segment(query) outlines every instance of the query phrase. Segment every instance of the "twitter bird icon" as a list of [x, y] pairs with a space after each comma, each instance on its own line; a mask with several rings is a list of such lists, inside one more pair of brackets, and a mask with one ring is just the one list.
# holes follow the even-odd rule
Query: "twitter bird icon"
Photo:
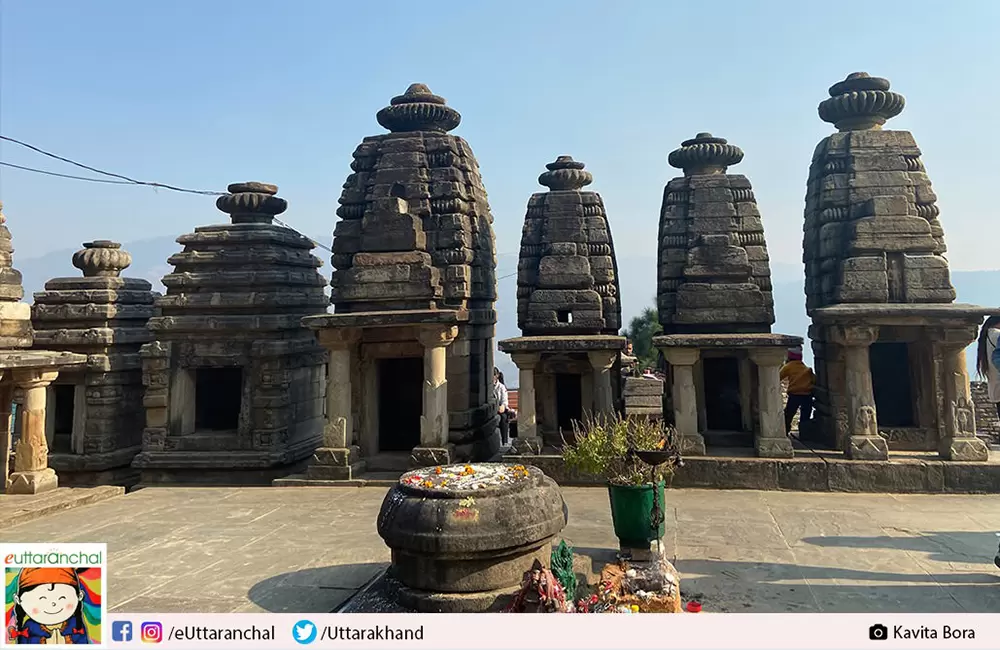
[[302, 620], [293, 625], [293, 637], [296, 642], [304, 645], [312, 643], [317, 638], [317, 628], [314, 623], [308, 620]]

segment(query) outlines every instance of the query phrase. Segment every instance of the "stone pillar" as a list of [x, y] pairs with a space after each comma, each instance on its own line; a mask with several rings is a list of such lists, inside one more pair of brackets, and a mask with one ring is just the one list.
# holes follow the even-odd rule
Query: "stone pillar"
[[[0, 466], [0, 486], [6, 491], [9, 480], [10, 466], [10, 454], [12, 450], [12, 428], [11, 415], [13, 403], [13, 384], [9, 381], [0, 384], [0, 430]], [[4, 372], [0, 369], [0, 379], [3, 379]]]
[[708, 429], [707, 420], [707, 412], [705, 400], [704, 369], [703, 360], [699, 359], [692, 367], [693, 371], [693, 379], [696, 393], [697, 413], [697, 431], [705, 431]]
[[614, 393], [612, 385], [612, 376], [611, 372], [619, 352], [615, 350], [588, 351], [588, 356], [593, 372], [593, 406], [595, 413], [611, 416], [615, 413]]
[[420, 445], [411, 452], [411, 465], [418, 467], [447, 464], [453, 461], [454, 450], [449, 441], [449, 414], [447, 390], [447, 346], [457, 337], [458, 330], [457, 326], [422, 326], [418, 334], [418, 339], [424, 347], [424, 368], [423, 413], [420, 420]]
[[48, 448], [45, 436], [46, 402], [46, 387], [59, 376], [57, 371], [23, 370], [15, 370], [13, 379], [16, 385], [25, 392], [22, 407], [18, 409], [18, 416], [21, 420], [21, 434], [17, 443], [14, 470], [11, 474], [7, 494], [35, 494], [58, 488], [58, 479], [54, 470], [48, 467]]
[[674, 415], [674, 425], [680, 437], [680, 453], [688, 455], [705, 455], [706, 451], [704, 438], [699, 430], [697, 393], [694, 378], [694, 365], [699, 357], [699, 349], [666, 347], [660, 349], [671, 368], [672, 376], [671, 393]]
[[950, 329], [945, 331], [941, 341], [937, 345], [941, 359], [942, 378], [944, 398], [943, 402], [944, 414], [944, 435], [939, 442], [938, 451], [942, 459], [950, 461], [988, 461], [990, 452], [984, 441], [976, 437], [975, 429], [974, 408], [971, 397], [969, 379], [966, 368], [965, 349], [976, 337], [976, 327], [967, 329]]
[[844, 451], [847, 458], [862, 460], [888, 460], [888, 442], [878, 434], [877, 418], [869, 359], [870, 347], [878, 338], [878, 327], [866, 325], [838, 325], [830, 328], [833, 341], [843, 348], [845, 371], [845, 389], [848, 407], [847, 411], [849, 434]]
[[538, 427], [536, 410], [535, 369], [539, 361], [539, 354], [512, 354], [511, 357], [519, 371], [517, 427], [518, 436], [513, 439], [513, 448], [516, 454], [541, 454], [542, 441], [538, 433]]
[[755, 436], [755, 449], [759, 457], [778, 458], [792, 458], [794, 454], [791, 442], [785, 432], [781, 391], [780, 369], [787, 356], [786, 348], [760, 348], [750, 350], [750, 358], [757, 367], [758, 379], [758, 400], [760, 427]]
[[326, 419], [321, 446], [316, 449], [306, 472], [306, 478], [312, 480], [352, 480], [365, 469], [360, 450], [356, 443], [353, 419], [352, 390], [352, 368], [360, 331], [352, 328], [332, 328], [318, 331], [319, 342], [327, 350], [329, 355], [326, 384]]
[[752, 391], [752, 366], [750, 358], [739, 358], [739, 385], [741, 416], [741, 421], [744, 431], [754, 431], [754, 421]]

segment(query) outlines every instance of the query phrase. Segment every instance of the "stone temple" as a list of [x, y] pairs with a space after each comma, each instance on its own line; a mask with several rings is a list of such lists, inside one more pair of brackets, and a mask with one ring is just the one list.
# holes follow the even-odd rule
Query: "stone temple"
[[521, 337], [499, 341], [500, 350], [509, 354], [519, 369], [519, 399], [518, 432], [514, 448], [520, 453], [539, 453], [541, 446], [561, 448], [563, 434], [572, 434], [572, 422], [582, 420], [587, 412], [611, 414], [617, 410], [621, 388], [620, 355], [626, 339], [618, 335], [621, 317], [617, 269], [613, 241], [606, 211], [600, 194], [582, 189], [594, 180], [584, 164], [562, 155], [539, 176], [539, 183], [550, 190], [530, 196], [522, 234], [518, 272], [517, 307]]
[[770, 333], [774, 318], [769, 262], [761, 217], [749, 180], [745, 176], [726, 173], [729, 166], [739, 163], [744, 155], [741, 149], [707, 133], [700, 133], [669, 155], [669, 164], [683, 170], [683, 176], [671, 180], [665, 188], [660, 218], [657, 303], [663, 334], [653, 340], [669, 365], [664, 414], [670, 414], [681, 438], [682, 452], [693, 455], [706, 454], [706, 445], [723, 448], [754, 447], [760, 457], [792, 457], [792, 448], [784, 430], [779, 372], [789, 346], [801, 345], [802, 338]]
[[[58, 476], [48, 464], [49, 448], [46, 432], [49, 416], [48, 405], [49, 387], [62, 371], [81, 371], [87, 363], [87, 356], [70, 352], [30, 350], [34, 341], [30, 306], [22, 301], [23, 296], [22, 275], [12, 266], [13, 256], [12, 238], [0, 204], [0, 430], [0, 486], [6, 494], [35, 494], [52, 490], [59, 486]], [[10, 422], [16, 392], [21, 394], [15, 423]], [[11, 432], [17, 432], [16, 441]]]
[[460, 125], [460, 114], [422, 84], [414, 84], [377, 114], [377, 121], [390, 133], [365, 138], [353, 153], [352, 172], [344, 184], [333, 241], [332, 301], [335, 314], [307, 318], [303, 323], [316, 331], [320, 342], [330, 353], [326, 432], [305, 478], [313, 480], [349, 480], [364, 470], [383, 471], [490, 457], [499, 449], [496, 407], [492, 389], [496, 286], [492, 217], [476, 160], [466, 140], [448, 133]]
[[133, 463], [142, 470], [142, 484], [173, 481], [197, 483], [267, 483], [304, 465], [321, 441], [323, 426], [324, 369], [327, 356], [309, 331], [301, 327], [302, 317], [325, 312], [324, 278], [317, 272], [322, 262], [312, 255], [313, 241], [272, 221], [287, 209], [287, 201], [276, 196], [276, 186], [251, 182], [229, 185], [229, 194], [218, 197], [217, 208], [231, 216], [231, 224], [200, 227], [177, 240], [185, 249], [169, 259], [175, 270], [162, 279], [168, 293], [155, 301], [158, 312], [148, 321], [155, 340], [142, 348], [146, 417], [142, 450]]
[[890, 81], [856, 72], [829, 89], [830, 97], [819, 105], [819, 117], [839, 129], [817, 145], [810, 169], [806, 200], [804, 246], [807, 310], [813, 322], [810, 330], [817, 374], [815, 439], [858, 459], [886, 459], [890, 450], [936, 450], [946, 460], [987, 460], [988, 447], [976, 436], [964, 350], [977, 337], [977, 328], [988, 308], [953, 303], [956, 296], [950, 277], [938, 205], [916, 143], [910, 132], [882, 130], [884, 123], [904, 110], [904, 96], [890, 90]]
[[32, 315], [34, 330], [34, 349], [71, 352], [87, 355], [87, 366], [77, 371], [64, 372], [48, 387], [46, 433], [49, 448], [49, 466], [56, 471], [63, 485], [136, 485], [139, 472], [130, 465], [141, 449], [145, 416], [140, 347], [153, 339], [146, 323], [153, 314], [153, 301], [158, 295], [145, 279], [121, 277], [121, 272], [131, 265], [131, 256], [116, 242], [100, 240], [87, 243], [71, 257], [73, 265], [82, 271], [83, 277], [52, 278], [45, 285], [45, 291], [35, 294]]

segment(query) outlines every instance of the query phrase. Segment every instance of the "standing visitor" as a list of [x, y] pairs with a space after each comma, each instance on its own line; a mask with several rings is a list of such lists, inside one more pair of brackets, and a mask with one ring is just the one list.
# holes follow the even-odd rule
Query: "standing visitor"
[[494, 369], [494, 391], [498, 408], [500, 433], [501, 437], [501, 445], [505, 447], [509, 444], [509, 427], [510, 417], [508, 391], [504, 383], [503, 373], [496, 367]]
[[798, 348], [793, 348], [788, 351], [787, 361], [780, 370], [780, 378], [782, 382], [787, 382], [787, 401], [784, 412], [786, 435], [790, 435], [792, 421], [797, 410], [800, 415], [799, 421], [800, 433], [803, 423], [808, 422], [811, 417], [813, 402], [813, 390], [815, 382], [814, 372], [802, 360], [802, 351]]
[[981, 327], [978, 339], [977, 358], [977, 372], [980, 377], [986, 379], [988, 390], [988, 398], [995, 406], [999, 418], [1000, 416], [1000, 365], [997, 358], [998, 337], [1000, 337], [1000, 316], [994, 315], [988, 317]]

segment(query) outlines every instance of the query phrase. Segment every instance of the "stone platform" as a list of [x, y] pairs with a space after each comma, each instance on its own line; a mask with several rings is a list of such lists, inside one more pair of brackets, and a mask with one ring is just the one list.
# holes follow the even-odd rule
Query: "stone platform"
[[[1000, 571], [993, 565], [1000, 501], [991, 495], [910, 495], [759, 491], [674, 490], [667, 492], [665, 550], [680, 573], [683, 596], [701, 601], [707, 612], [863, 612], [870, 615], [895, 612], [1000, 612]], [[107, 542], [109, 610], [116, 613], [171, 612], [330, 612], [338, 609], [389, 565], [390, 553], [376, 533], [376, 519], [386, 492], [385, 488], [145, 488], [117, 498], [0, 529], [0, 542]], [[613, 560], [616, 547], [606, 489], [563, 487], [571, 519], [561, 535], [579, 556], [588, 556], [595, 568]]]
[[[671, 485], [675, 488], [694, 488], [780, 490], [818, 492], [952, 493], [957, 494], [1000, 494], [1000, 460], [993, 459], [983, 462], [963, 462], [943, 461], [933, 452], [892, 453], [887, 461], [847, 460], [841, 452], [813, 450], [797, 446], [794, 458], [757, 458], [751, 449], [709, 449], [709, 455], [684, 457], [684, 466], [675, 473]], [[601, 478], [580, 475], [565, 468], [560, 454], [554, 452], [537, 455], [505, 455], [503, 461], [537, 466], [561, 485], [604, 485]]]
[[126, 488], [119, 486], [100, 486], [91, 488], [60, 488], [36, 495], [6, 494], [0, 495], [0, 521], [6, 527], [25, 523], [75, 508], [96, 503], [124, 495]]

